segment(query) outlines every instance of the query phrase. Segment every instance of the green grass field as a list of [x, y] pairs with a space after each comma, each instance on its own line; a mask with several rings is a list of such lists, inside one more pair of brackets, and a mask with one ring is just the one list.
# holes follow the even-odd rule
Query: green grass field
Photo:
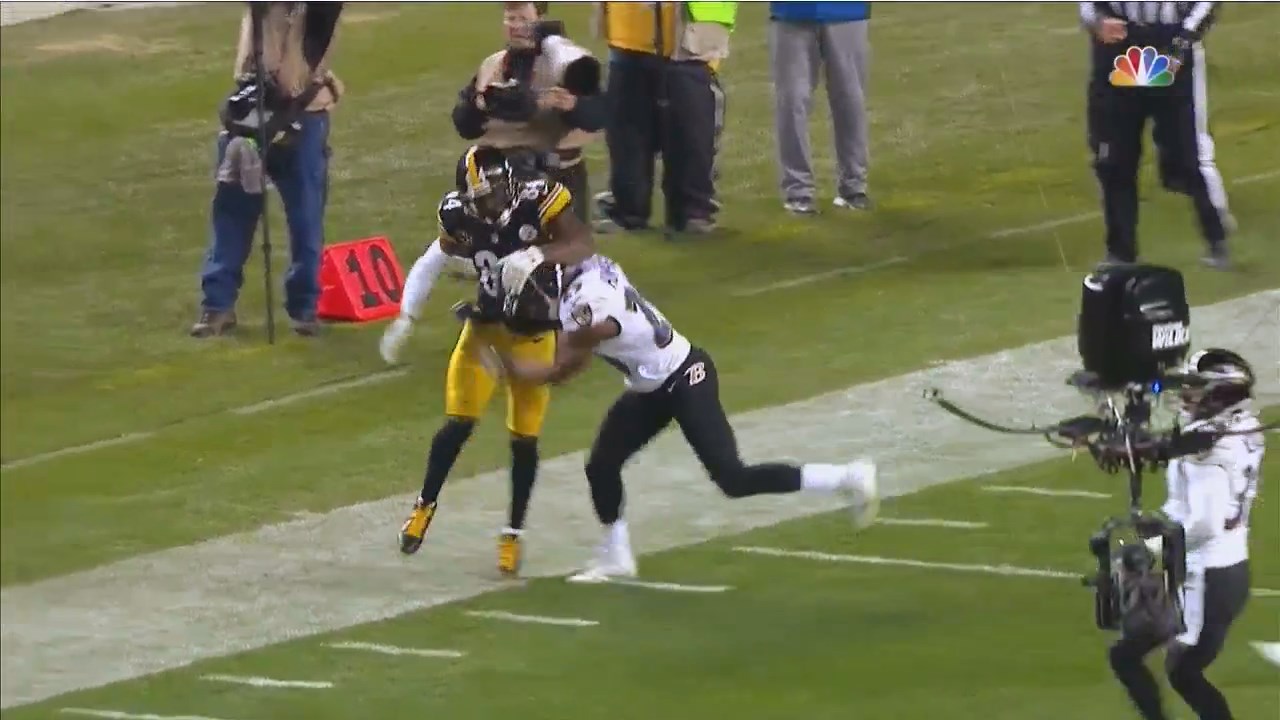
[[[1121, 499], [995, 494], [982, 484], [1119, 492], [1117, 484], [1066, 458], [984, 462], [981, 446], [957, 439], [938, 455], [911, 456], [930, 440], [895, 407], [852, 407], [824, 432], [785, 435], [784, 452], [809, 458], [887, 434], [896, 456], [954, 478], [947, 465], [999, 473], [890, 500], [886, 517], [960, 520], [975, 526], [884, 525], [852, 538], [840, 513], [708, 530], [641, 560], [647, 579], [732, 587], [722, 593], [665, 593], [641, 588], [569, 586], [554, 576], [502, 588], [489, 571], [500, 514], [455, 517], [413, 559], [398, 555], [393, 541], [442, 410], [443, 370], [457, 330], [446, 309], [470, 289], [452, 280], [439, 286], [415, 338], [407, 373], [379, 376], [378, 325], [331, 328], [322, 338], [265, 344], [258, 254], [248, 270], [235, 338], [190, 340], [206, 233], [217, 103], [228, 89], [238, 6], [212, 5], [79, 14], [4, 28], [0, 48], [0, 334], [0, 607], [4, 607], [4, 718], [66, 717], [63, 707], [238, 720], [416, 715], [458, 718], [704, 718], [714, 713], [746, 718], [1128, 718], [1122, 694], [1108, 675], [1087, 592], [1072, 579], [770, 556], [733, 550], [747, 546], [1077, 573], [1089, 568], [1084, 539]], [[668, 245], [656, 234], [599, 239], [684, 333], [716, 354], [727, 408], [761, 420], [743, 435], [763, 439], [780, 404], [1073, 333], [1079, 279], [1101, 256], [1101, 228], [1082, 124], [1086, 51], [1070, 4], [966, 5], [877, 4], [872, 24], [872, 214], [846, 215], [829, 206], [834, 184], [824, 96], [817, 97], [813, 139], [825, 212], [812, 220], [783, 214], [776, 192], [764, 7], [747, 6], [722, 75], [730, 98], [722, 161], [723, 231], [709, 239]], [[496, 7], [476, 3], [372, 4], [349, 5], [335, 53], [349, 95], [335, 115], [328, 241], [388, 234], [406, 268], [434, 232], [434, 209], [463, 147], [446, 117], [456, 91], [501, 35]], [[63, 656], [59, 669], [96, 664], [128, 680], [100, 687], [34, 665], [17, 644], [34, 628], [11, 624], [10, 607], [39, 605], [79, 629], [86, 613], [116, 597], [88, 582], [135, 563], [163, 564], [217, 538], [243, 538], [243, 558], [263, 556], [253, 537], [392, 496], [405, 503], [369, 516], [370, 537], [289, 537], [332, 563], [345, 583], [315, 583], [295, 614], [348, 601], [390, 604], [468, 583], [492, 592], [467, 600], [376, 613], [359, 625], [266, 614], [265, 599], [231, 593], [190, 599], [237, 609], [243, 628], [292, 626], [288, 643], [231, 645], [181, 669], [152, 675], [138, 654]], [[1217, 156], [1238, 222], [1235, 272], [1202, 271], [1191, 205], [1146, 177], [1141, 230], [1145, 257], [1184, 268], [1193, 305], [1206, 305], [1280, 287], [1277, 114], [1280, 8], [1228, 6], [1211, 40], [1209, 81]], [[1256, 597], [1214, 672], [1242, 719], [1280, 714], [1279, 676], [1247, 644], [1280, 641], [1280, 597]], [[612, 370], [601, 368], [556, 393], [542, 444], [544, 459], [586, 447], [619, 382]], [[1276, 402], [1277, 311], [1204, 330], [1222, 342], [1263, 348], [1253, 359]], [[1273, 488], [1263, 487], [1254, 540], [1256, 585], [1280, 589], [1280, 516]], [[498, 406], [454, 470], [459, 487], [507, 462]], [[297, 558], [240, 566], [233, 552], [212, 566], [191, 565], [192, 585], [254, 588], [252, 573], [286, 573]], [[568, 461], [535, 491], [529, 558], [535, 563], [552, 501], [585, 484]], [[595, 620], [587, 628], [505, 623], [465, 614], [478, 609]], [[393, 657], [326, 646], [347, 641], [459, 651], [458, 658]], [[326, 689], [260, 688], [203, 681], [209, 673], [330, 682]], [[15, 708], [22, 672], [73, 692]], [[187, 646], [212, 647], [197, 622], [168, 641], [173, 668]], [[586, 36], [586, 6], [556, 5], [574, 35]], [[763, 293], [755, 289], [841, 268], [850, 272]], [[246, 413], [236, 409], [329, 386], [331, 390]], [[431, 553], [483, 557], [467, 567], [448, 567]], [[657, 482], [628, 475], [638, 505]], [[590, 164], [597, 190], [607, 174], [599, 147]], [[275, 247], [287, 248], [279, 207], [273, 213]], [[175, 605], [161, 619], [181, 627], [189, 608]], [[506, 502], [499, 482], [481, 500], [496, 509]], [[1035, 414], [1003, 402], [990, 412]], [[591, 522], [585, 498], [572, 513]]]

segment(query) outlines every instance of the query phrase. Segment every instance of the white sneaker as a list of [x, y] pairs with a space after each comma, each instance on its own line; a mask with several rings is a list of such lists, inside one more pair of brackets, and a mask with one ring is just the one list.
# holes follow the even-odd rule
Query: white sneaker
[[390, 323], [380, 341], [380, 353], [386, 363], [394, 365], [398, 361], [401, 350], [413, 332], [413, 320], [401, 314]]
[[625, 578], [634, 578], [637, 574], [637, 565], [629, 545], [619, 544], [606, 540], [598, 549], [596, 556], [585, 570], [569, 577], [567, 581], [577, 583], [602, 583], [618, 577]]
[[863, 529], [873, 524], [879, 511], [880, 499], [878, 494], [876, 465], [870, 460], [861, 459], [850, 463], [846, 466], [846, 475], [841, 485], [841, 491], [851, 498], [850, 509], [856, 529]]

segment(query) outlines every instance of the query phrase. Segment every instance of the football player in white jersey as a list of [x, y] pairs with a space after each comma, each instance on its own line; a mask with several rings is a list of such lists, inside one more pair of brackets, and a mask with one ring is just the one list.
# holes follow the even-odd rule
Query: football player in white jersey
[[607, 413], [599, 429], [585, 468], [597, 517], [605, 527], [605, 538], [591, 566], [572, 579], [589, 582], [636, 575], [636, 565], [622, 511], [623, 493], [621, 470], [626, 462], [674, 420], [712, 480], [730, 498], [808, 490], [841, 492], [849, 496], [856, 526], [863, 527], [873, 522], [878, 506], [875, 464], [861, 459], [844, 465], [773, 463], [747, 465], [741, 458], [734, 433], [721, 404], [717, 371], [710, 354], [686, 340], [653, 305], [643, 298], [615, 262], [598, 255], [567, 271], [556, 265], [542, 265], [530, 276], [522, 291], [507, 295], [507, 313], [528, 313], [532, 305], [560, 320], [562, 334], [553, 364], [533, 362], [496, 353], [506, 373], [522, 382], [559, 384], [578, 374], [595, 354], [624, 374], [626, 388]]
[[[1166, 670], [1170, 684], [1202, 720], [1230, 720], [1233, 716], [1222, 694], [1203, 674], [1222, 649], [1230, 627], [1243, 610], [1250, 593], [1248, 538], [1250, 511], [1258, 493], [1264, 448], [1262, 425], [1250, 405], [1255, 378], [1249, 363], [1230, 350], [1210, 349], [1193, 354], [1185, 371], [1202, 386], [1184, 392], [1180, 420], [1181, 432], [1208, 435], [1207, 450], [1173, 459], [1167, 470], [1167, 499], [1161, 510], [1168, 519], [1182, 526], [1185, 533], [1186, 577], [1181, 592], [1184, 630], [1167, 649]], [[1140, 660], [1148, 648], [1129, 646], [1119, 658], [1112, 650], [1112, 663], [1143, 717], [1152, 720], [1166, 719], [1156, 683]], [[1161, 543], [1158, 537], [1146, 542], [1158, 556]]]

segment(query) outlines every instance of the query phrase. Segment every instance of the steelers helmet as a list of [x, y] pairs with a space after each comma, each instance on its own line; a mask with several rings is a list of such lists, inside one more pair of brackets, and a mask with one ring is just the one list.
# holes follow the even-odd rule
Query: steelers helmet
[[512, 170], [502, 150], [490, 147], [470, 146], [459, 160], [455, 175], [456, 186], [485, 218], [496, 219], [508, 205], [512, 197]]
[[565, 287], [565, 269], [561, 264], [543, 263], [533, 270], [520, 292], [507, 294], [504, 300], [504, 314], [509, 320], [540, 324], [559, 322], [560, 299]]
[[1184, 372], [1191, 381], [1182, 393], [1184, 407], [1194, 418], [1201, 419], [1211, 417], [1252, 397], [1256, 378], [1250, 365], [1240, 354], [1221, 348], [1209, 348], [1195, 353], [1188, 359]]

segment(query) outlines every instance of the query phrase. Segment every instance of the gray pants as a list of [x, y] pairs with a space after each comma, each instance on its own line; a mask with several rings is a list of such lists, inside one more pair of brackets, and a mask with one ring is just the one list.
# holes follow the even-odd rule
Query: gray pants
[[826, 86], [832, 119], [838, 171], [837, 191], [841, 197], [866, 192], [868, 165], [868, 126], [865, 97], [869, 74], [869, 50], [867, 20], [826, 24], [772, 21], [769, 34], [771, 71], [775, 94], [775, 119], [782, 194], [785, 200], [813, 200], [814, 191], [808, 131], [813, 92], [818, 83], [820, 67], [825, 66]]

